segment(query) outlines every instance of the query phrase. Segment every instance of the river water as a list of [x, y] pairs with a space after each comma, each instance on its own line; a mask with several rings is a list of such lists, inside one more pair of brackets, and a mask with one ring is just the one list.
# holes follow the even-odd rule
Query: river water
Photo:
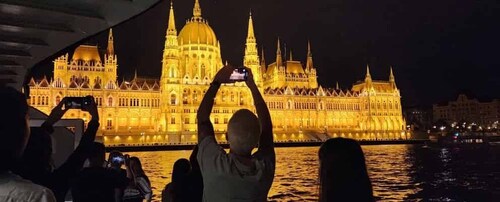
[[[365, 154], [368, 170], [377, 200], [388, 201], [500, 201], [500, 145], [491, 146], [489, 150], [473, 150], [438, 148], [424, 148], [420, 145], [372, 145], [362, 147]], [[318, 147], [298, 147], [294, 148], [276, 148], [277, 161], [275, 179], [269, 195], [269, 201], [313, 201], [317, 200], [318, 187], [317, 182], [318, 164], [317, 155]], [[157, 151], [153, 152], [132, 152], [128, 154], [141, 158], [144, 168], [152, 183], [155, 200], [161, 200], [161, 191], [170, 180], [173, 163], [180, 158], [188, 158], [192, 151]]]

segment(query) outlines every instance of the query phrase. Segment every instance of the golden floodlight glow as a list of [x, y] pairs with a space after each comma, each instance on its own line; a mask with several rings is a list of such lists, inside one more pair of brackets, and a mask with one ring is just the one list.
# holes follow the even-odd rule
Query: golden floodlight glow
[[[113, 143], [124, 143], [131, 144], [148, 142], [195, 143], [197, 131], [196, 117], [197, 109], [216, 72], [223, 66], [220, 42], [214, 30], [202, 16], [202, 8], [198, 7], [178, 34], [176, 27], [173, 7], [170, 8], [164, 49], [162, 58], [161, 75], [154, 79], [138, 77], [138, 72], [147, 71], [139, 66], [131, 80], [117, 79], [118, 57], [115, 51], [114, 37], [111, 29], [109, 33], [106, 53], [101, 55], [96, 45], [81, 45], [71, 54], [67, 53], [54, 59], [54, 75], [52, 79], [43, 78], [37, 81], [32, 78], [29, 83], [30, 93], [28, 101], [30, 105], [48, 114], [63, 97], [93, 95], [99, 108], [101, 128], [98, 134], [109, 134], [113, 139]], [[292, 57], [292, 53], [283, 53], [281, 47], [283, 43], [277, 39], [275, 57], [265, 59], [263, 52], [259, 54], [252, 16], [249, 16], [246, 40], [241, 43], [245, 45], [243, 60], [243, 64], [253, 72], [256, 83], [271, 113], [275, 140], [284, 141], [297, 139], [297, 135], [300, 140], [323, 140], [329, 137], [343, 137], [369, 139], [399, 139], [396, 134], [401, 133], [401, 138], [405, 138], [406, 122], [402, 115], [400, 92], [396, 85], [392, 68], [388, 68], [388, 80], [373, 80], [368, 65], [364, 77], [349, 88], [338, 85], [334, 88], [327, 88], [318, 84], [316, 67], [313, 62], [312, 46], [310, 42], [302, 42], [307, 52], [306, 58], [303, 62]], [[217, 132], [226, 133], [227, 121], [236, 110], [243, 108], [255, 111], [251, 94], [244, 82], [221, 86], [217, 94], [211, 119]], [[87, 123], [88, 115], [76, 111], [63, 117], [83, 118]], [[225, 135], [217, 135], [221, 140], [225, 140]], [[290, 58], [282, 58], [286, 54]]]

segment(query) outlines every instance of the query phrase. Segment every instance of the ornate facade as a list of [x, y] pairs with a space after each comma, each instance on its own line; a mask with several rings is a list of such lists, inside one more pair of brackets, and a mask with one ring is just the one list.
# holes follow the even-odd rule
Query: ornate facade
[[[104, 55], [99, 54], [97, 46], [81, 45], [76, 49], [71, 57], [67, 54], [59, 57], [54, 62], [54, 78], [49, 81], [45, 78], [40, 81], [30, 80], [30, 104], [47, 114], [64, 96], [78, 96], [93, 95], [96, 99], [100, 109], [101, 127], [99, 133], [108, 145], [127, 144], [196, 142], [196, 111], [215, 73], [223, 66], [219, 41], [215, 33], [202, 16], [202, 12], [199, 2], [195, 0], [192, 16], [178, 34], [175, 23], [173, 6], [171, 4], [162, 61], [162, 74], [160, 79], [143, 79], [136, 76], [131, 81], [117, 81], [118, 58], [114, 51], [112, 30], [110, 30], [107, 49]], [[278, 38], [276, 60], [267, 65], [262, 53], [259, 57], [253, 26], [252, 17], [250, 13], [243, 65], [252, 69], [257, 85], [263, 94], [271, 112], [276, 141], [296, 141], [317, 140], [340, 136], [361, 139], [395, 139], [406, 138], [405, 125], [401, 110], [400, 95], [391, 69], [388, 81], [372, 81], [368, 66], [365, 79], [353, 85], [352, 90], [345, 90], [324, 88], [317, 83], [317, 75], [310, 44], [305, 65], [293, 58], [291, 51], [289, 59], [283, 59]], [[216, 98], [212, 118], [218, 139], [223, 140], [227, 123], [233, 113], [240, 108], [254, 109], [251, 94], [243, 82], [221, 86]], [[80, 118], [87, 119], [88, 113], [70, 109], [64, 118]]]

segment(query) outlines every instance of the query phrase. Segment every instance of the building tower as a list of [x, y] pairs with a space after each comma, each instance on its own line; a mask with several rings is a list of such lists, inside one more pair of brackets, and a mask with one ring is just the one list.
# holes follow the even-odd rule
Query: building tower
[[263, 80], [262, 73], [260, 68], [258, 52], [256, 40], [253, 27], [253, 23], [251, 11], [249, 15], [248, 27], [248, 31], [246, 41], [245, 53], [244, 58], [243, 65], [249, 68], [250, 68], [254, 76], [255, 81], [257, 85], [257, 86], [261, 87], [263, 84]]
[[180, 83], [181, 75], [179, 69], [179, 48], [173, 7], [173, 3], [171, 1], [170, 6], [168, 25], [166, 33], [166, 37], [162, 61], [162, 74], [160, 79], [161, 103], [161, 111], [160, 122], [157, 128], [161, 131], [166, 131], [169, 118], [168, 111], [168, 106], [169, 108], [171, 94], [170, 94], [172, 86], [178, 86]]
[[166, 33], [166, 39], [163, 53], [162, 66], [161, 87], [164, 88], [167, 83], [179, 83], [180, 81], [181, 75], [179, 71], [179, 48], [177, 36], [177, 32], [175, 24], [175, 20], [173, 7], [173, 3], [171, 1], [170, 7], [168, 25]]
[[314, 69], [312, 54], [311, 48], [310, 41], [308, 41], [308, 46], [306, 64], [306, 74], [308, 75], [309, 81], [309, 87], [312, 88], [318, 88], [317, 77], [317, 73], [315, 67]]
[[278, 69], [281, 68], [282, 64], [283, 66], [282, 60], [282, 56], [281, 52], [280, 43], [279, 37], [278, 36], [277, 45], [276, 60], [276, 66]]
[[393, 89], [397, 89], [397, 87], [395, 82], [395, 78], [393, 74], [393, 69], [391, 65], [390, 70], [389, 81], [391, 86]]
[[114, 50], [114, 38], [113, 33], [111, 28], [109, 31], [108, 37], [107, 50], [104, 59], [105, 60], [104, 65], [106, 74], [103, 82], [104, 82], [105, 88], [110, 89], [112, 89], [116, 87], [117, 70], [117, 57]]

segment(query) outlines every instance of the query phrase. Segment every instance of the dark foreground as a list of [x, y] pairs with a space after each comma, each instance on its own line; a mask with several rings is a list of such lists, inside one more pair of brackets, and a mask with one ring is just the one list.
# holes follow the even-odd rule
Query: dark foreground
[[[427, 147], [417, 144], [399, 145], [368, 145], [362, 146], [365, 154], [370, 177], [373, 185], [374, 193], [378, 201], [498, 201], [500, 197], [500, 159], [500, 145], [494, 145], [485, 149], [474, 149]], [[317, 181], [318, 164], [317, 155], [318, 147], [288, 147], [286, 148], [276, 148], [277, 160], [275, 179], [269, 195], [269, 201], [317, 201]], [[175, 161], [180, 158], [188, 158], [192, 151], [186, 150], [164, 151], [134, 152], [129, 153], [142, 159], [144, 167], [152, 182], [155, 200], [161, 199], [161, 191], [166, 183], [170, 182], [172, 166]]]

